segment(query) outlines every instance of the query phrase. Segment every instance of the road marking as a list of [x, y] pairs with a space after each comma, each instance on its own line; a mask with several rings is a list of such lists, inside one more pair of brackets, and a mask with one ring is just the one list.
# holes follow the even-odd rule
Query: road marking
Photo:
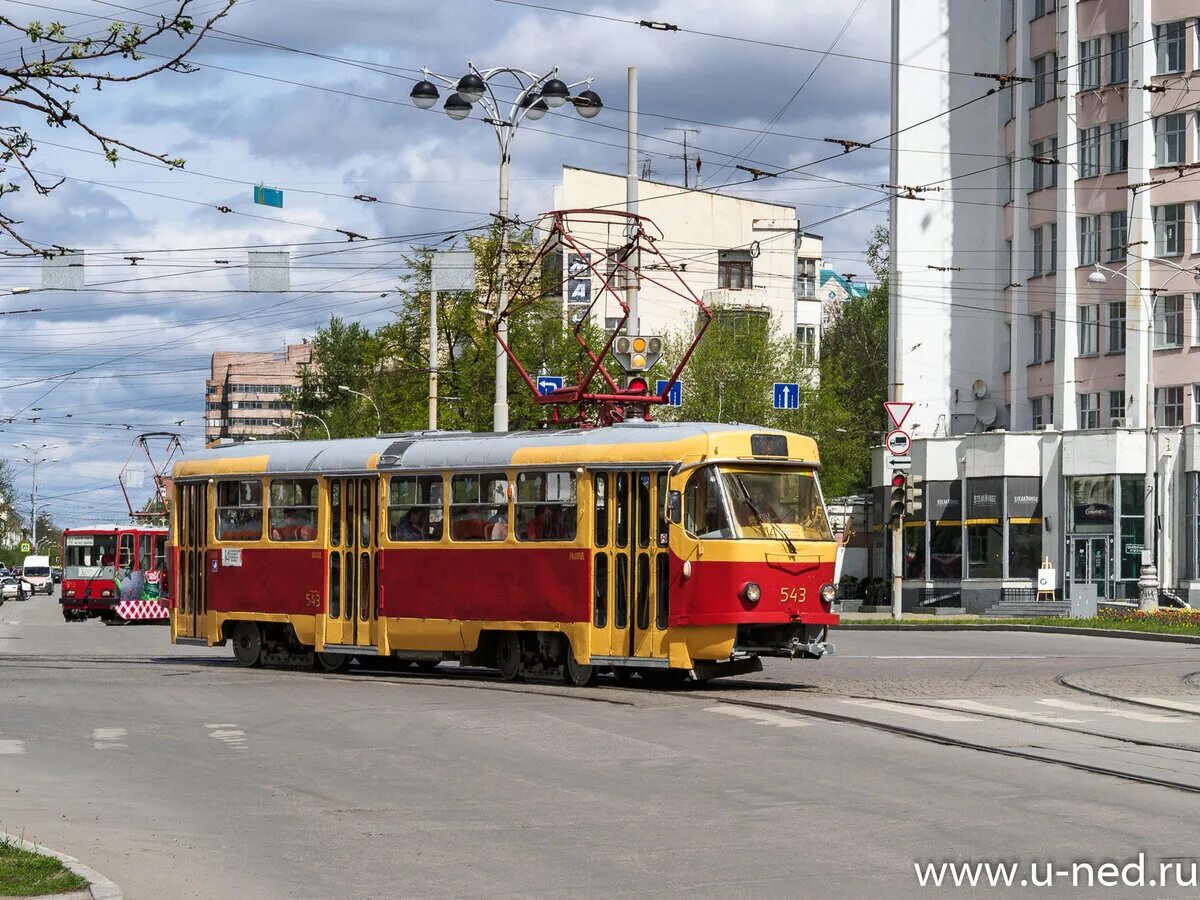
[[1150, 713], [1118, 709], [1111, 709], [1079, 703], [1073, 701], [1054, 699], [1041, 699], [1036, 702], [1049, 706], [1074, 711], [1089, 712], [1146, 722], [1163, 723], [1175, 723], [1189, 721], [1184, 717], [1175, 715]]
[[18, 755], [25, 753], [25, 744], [23, 740], [7, 739], [0, 739], [0, 755]]
[[1154, 706], [1159, 706], [1197, 714], [1200, 714], [1200, 704], [1188, 703], [1182, 701], [1170, 699], [1150, 697], [1135, 697], [1129, 699], [1141, 703], [1145, 703]]
[[224, 743], [232, 749], [239, 750], [247, 750], [246, 735], [236, 724], [225, 723], [205, 724], [205, 726], [209, 731], [209, 736]]
[[985, 713], [1026, 720], [1037, 723], [1082, 724], [1085, 720], [1071, 718], [1045, 713], [1027, 712], [984, 703], [968, 699], [933, 700], [937, 704], [975, 712]]
[[937, 659], [956, 660], [1017, 659], [1058, 659], [1067, 657], [1052, 655], [1002, 655], [998, 654], [978, 655], [861, 655], [837, 654], [838, 658], [857, 659], [904, 660], [933, 660]]
[[128, 745], [122, 741], [127, 735], [127, 729], [118, 727], [100, 727], [93, 730], [93, 748], [100, 751], [113, 750], [123, 750], [128, 749]]
[[729, 706], [716, 706], [705, 709], [705, 711], [733, 716], [755, 722], [760, 725], [768, 725], [781, 728], [791, 728], [804, 727], [812, 723], [768, 711]]
[[946, 722], [980, 722], [978, 718], [964, 716], [928, 708], [910, 706], [903, 704], [871, 699], [841, 699], [842, 703], [922, 718]]

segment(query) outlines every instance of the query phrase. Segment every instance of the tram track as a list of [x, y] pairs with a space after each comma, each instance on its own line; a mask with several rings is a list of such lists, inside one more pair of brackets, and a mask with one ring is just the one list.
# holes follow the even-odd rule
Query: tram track
[[[1124, 696], [1078, 684], [1070, 680], [1070, 676], [1097, 672], [1157, 665], [1165, 665], [1160, 661], [1155, 662], [1137, 663], [1122, 666], [1105, 666], [1074, 670], [1070, 672], [1059, 674], [1053, 679], [1056, 684], [1063, 688], [1090, 696], [1143, 708], [1169, 712], [1200, 718], [1200, 713], [1164, 704], [1156, 703]], [[1200, 690], [1200, 670], [1179, 677], [1184, 685]]]

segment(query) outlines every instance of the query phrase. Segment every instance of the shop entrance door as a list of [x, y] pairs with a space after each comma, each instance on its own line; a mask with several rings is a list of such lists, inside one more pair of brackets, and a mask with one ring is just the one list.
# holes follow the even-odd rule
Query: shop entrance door
[[1097, 598], [1101, 600], [1112, 599], [1112, 536], [1088, 536], [1071, 538], [1071, 585], [1095, 584]]

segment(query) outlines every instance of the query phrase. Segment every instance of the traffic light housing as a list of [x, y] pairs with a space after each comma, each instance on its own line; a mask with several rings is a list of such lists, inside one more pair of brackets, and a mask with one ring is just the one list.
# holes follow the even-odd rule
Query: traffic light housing
[[643, 372], [653, 367], [663, 356], [664, 342], [661, 336], [631, 335], [622, 335], [617, 337], [613, 344], [612, 353], [615, 359], [627, 373]]
[[623, 380], [623, 388], [625, 393], [637, 396], [645, 396], [649, 395], [650, 391], [649, 381], [646, 377], [639, 375], [628, 375]]
[[902, 472], [897, 471], [892, 473], [888, 507], [889, 513], [889, 521], [896, 523], [904, 516], [906, 510], [908, 487], [908, 477]]
[[923, 499], [922, 479], [914, 476], [908, 479], [906, 487], [905, 500], [905, 515], [912, 516], [921, 511]]

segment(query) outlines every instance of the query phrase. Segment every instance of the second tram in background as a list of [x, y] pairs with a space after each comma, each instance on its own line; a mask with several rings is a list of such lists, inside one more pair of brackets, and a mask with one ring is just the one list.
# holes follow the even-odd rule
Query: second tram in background
[[63, 574], [60, 602], [64, 618], [68, 622], [98, 618], [109, 624], [136, 622], [154, 622], [165, 624], [169, 622], [167, 550], [168, 529], [129, 523], [64, 529], [62, 546]]

